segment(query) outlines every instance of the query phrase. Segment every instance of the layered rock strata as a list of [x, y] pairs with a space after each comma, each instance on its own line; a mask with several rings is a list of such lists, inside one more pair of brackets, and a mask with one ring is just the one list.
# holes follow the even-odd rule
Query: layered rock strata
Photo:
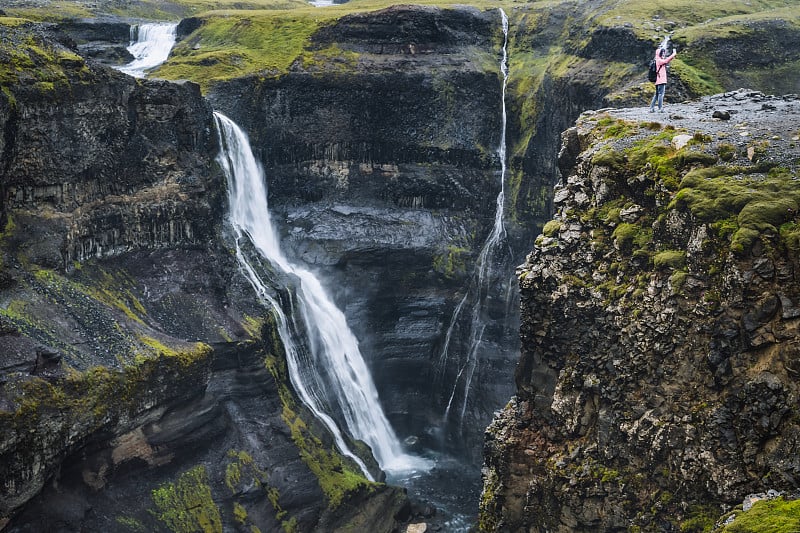
[[208, 98], [247, 130], [257, 155], [263, 163], [269, 184], [269, 199], [287, 252], [319, 273], [355, 331], [380, 391], [382, 404], [397, 432], [424, 447], [440, 449], [444, 438], [450, 447], [477, 457], [482, 429], [511, 393], [510, 383], [516, 351], [516, 303], [510, 263], [492, 265], [502, 276], [495, 280], [483, 350], [479, 356], [464, 417], [444, 418], [450, 400], [454, 414], [462, 412], [464, 379], [461, 375], [467, 361], [471, 301], [460, 316], [447, 356], [442, 354], [450, 320], [469, 287], [481, 248], [492, 227], [500, 185], [501, 83], [500, 69], [502, 30], [499, 12], [464, 7], [452, 9], [415, 6], [397, 6], [383, 10], [344, 16], [312, 35], [310, 50], [335, 45], [347, 65], [296, 62], [287, 74], [275, 77], [253, 76], [215, 85]]
[[[24, 23], [0, 26], [3, 86], [0, 97], [2, 216], [0, 298], [0, 524], [7, 531], [85, 530], [216, 531], [237, 527], [275, 530], [328, 531], [360, 529], [389, 532], [411, 512], [402, 490], [366, 481], [357, 467], [337, 454], [331, 436], [296, 399], [288, 380], [283, 352], [272, 318], [239, 272], [224, 235], [223, 179], [213, 159], [218, 147], [210, 109], [196, 85], [134, 79], [85, 61], [46, 27]], [[369, 449], [359, 447], [366, 461], [376, 470]]]

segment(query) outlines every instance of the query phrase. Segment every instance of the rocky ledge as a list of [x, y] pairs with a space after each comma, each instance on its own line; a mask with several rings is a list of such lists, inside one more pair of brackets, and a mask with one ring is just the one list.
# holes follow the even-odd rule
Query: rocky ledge
[[649, 114], [647, 108], [609, 109], [582, 114], [576, 126], [565, 132], [559, 159], [562, 178], [555, 192], [555, 215], [518, 271], [522, 296], [522, 354], [516, 373], [517, 394], [487, 429], [480, 527], [488, 531], [701, 531], [752, 493], [796, 491], [800, 477], [800, 440], [799, 377], [800, 276], [798, 272], [800, 187], [798, 183], [800, 99], [796, 96], [774, 97], [742, 90], [669, 107], [666, 114]]

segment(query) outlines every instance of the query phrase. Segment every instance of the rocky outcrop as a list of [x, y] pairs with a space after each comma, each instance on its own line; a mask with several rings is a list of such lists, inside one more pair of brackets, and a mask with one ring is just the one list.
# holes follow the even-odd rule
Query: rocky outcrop
[[[195, 246], [208, 241], [217, 230], [213, 222], [221, 217], [221, 186], [212, 186], [212, 157], [217, 149], [210, 109], [195, 84], [136, 80], [117, 72], [85, 63], [79, 56], [44, 34], [39, 53], [34, 48], [6, 52], [9, 63], [28, 61], [51, 77], [41, 82], [24, 70], [0, 97], [0, 128], [5, 134], [0, 150], [3, 162], [0, 178], [3, 190], [2, 213], [16, 211], [19, 224], [26, 224], [22, 246], [35, 262], [50, 267], [62, 267], [91, 258], [106, 257], [137, 249], [182, 245]], [[23, 33], [3, 27], [12, 42]]]
[[[669, 115], [648, 115], [645, 108], [588, 113], [564, 134], [559, 162], [564, 178], [555, 190], [555, 216], [518, 272], [522, 294], [522, 355], [516, 372], [517, 394], [487, 430], [480, 526], [487, 531], [686, 531], [715, 518], [753, 492], [797, 490], [799, 467], [797, 304], [800, 294], [797, 271], [797, 131], [791, 117], [800, 111], [800, 100], [739, 91], [704, 99], [696, 103], [668, 107]], [[733, 136], [730, 122], [712, 118], [714, 114], [736, 122]]]
[[132, 39], [132, 22], [107, 17], [94, 19], [67, 19], [60, 22], [57, 26], [58, 30], [68, 35], [81, 55], [87, 58], [117, 65], [127, 63], [133, 60], [133, 56], [127, 49]]
[[[234, 524], [258, 527], [262, 530], [340, 531], [365, 526], [371, 531], [392, 531], [396, 523], [412, 515], [408, 500], [401, 489], [380, 484], [344, 482], [341, 460], [329, 451], [334, 445], [308, 412], [289, 398], [285, 366], [275, 348], [260, 342], [216, 343], [202, 365], [177, 363], [178, 375], [159, 369], [149, 374], [137, 366], [135, 377], [129, 371], [118, 380], [125, 392], [113, 399], [100, 397], [92, 409], [132, 409], [135, 397], [145, 402], [144, 409], [129, 418], [110, 416], [97, 430], [86, 435], [78, 422], [92, 417], [62, 409], [57, 416], [39, 421], [37, 432], [20, 434], [35, 445], [14, 447], [26, 455], [4, 465], [42, 465], [40, 450], [67, 452], [51, 482], [26, 505], [5, 531], [45, 530], [57, 523], [66, 531], [142, 528], [152, 531], [186, 531], [201, 528], [219, 531]], [[131, 381], [152, 387], [157, 382], [166, 387], [158, 393], [137, 391]], [[73, 443], [56, 439], [65, 433], [52, 426], [56, 422], [81, 440]], [[191, 383], [193, 367], [204, 369], [204, 379]], [[181, 396], [166, 401], [164, 390]], [[19, 479], [15, 472], [5, 472], [7, 480]], [[154, 364], [170, 364], [164, 357]], [[268, 338], [275, 332], [267, 330], [262, 334]]]

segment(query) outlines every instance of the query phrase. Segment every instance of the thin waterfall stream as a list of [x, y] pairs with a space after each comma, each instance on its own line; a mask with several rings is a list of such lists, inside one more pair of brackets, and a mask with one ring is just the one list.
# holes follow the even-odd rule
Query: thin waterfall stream
[[504, 219], [506, 164], [506, 134], [507, 116], [505, 100], [508, 77], [508, 58], [507, 54], [508, 36], [508, 18], [503, 9], [499, 9], [501, 17], [503, 36], [502, 55], [499, 66], [502, 76], [501, 99], [502, 118], [500, 142], [497, 151], [497, 155], [500, 161], [500, 190], [497, 197], [494, 225], [479, 254], [474, 272], [465, 294], [453, 312], [438, 362], [440, 375], [443, 372], [448, 360], [452, 337], [465, 308], [470, 310], [466, 334], [461, 336], [466, 339], [466, 355], [456, 375], [443, 418], [444, 423], [447, 424], [453, 408], [461, 397], [461, 404], [457, 420], [459, 433], [462, 429], [472, 382], [478, 363], [478, 350], [482, 342], [487, 321], [485, 317], [487, 300], [493, 285], [492, 270], [497, 254], [504, 253], [503, 244], [506, 238]]

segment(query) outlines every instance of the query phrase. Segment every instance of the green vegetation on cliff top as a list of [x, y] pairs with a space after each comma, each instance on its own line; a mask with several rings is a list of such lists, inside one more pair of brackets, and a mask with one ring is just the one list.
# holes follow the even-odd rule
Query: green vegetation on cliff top
[[[305, 0], [142, 0], [121, 4], [112, 0], [100, 0], [90, 3], [78, 3], [67, 0], [40, 0], [34, 5], [5, 7], [5, 11], [10, 15], [49, 20], [69, 18], [78, 18], [108, 14], [156, 19], [180, 18], [213, 10], [236, 10], [287, 9], [310, 6]], [[643, 21], [654, 20], [678, 24], [697, 24], [720, 18], [747, 15], [773, 9], [797, 7], [794, 0], [720, 0], [707, 1], [684, 0], [617, 0], [602, 2], [593, 7], [597, 22], [610, 26], [628, 23], [639, 24]], [[455, 0], [423, 0], [412, 3], [416, 5], [434, 5], [438, 6], [465, 5], [486, 9], [501, 7], [507, 10], [549, 9], [560, 4], [569, 4], [571, 0], [541, 0], [522, 3], [511, 0], [494, 1], [488, 0], [477, 0], [462, 2]], [[351, 0], [343, 4], [327, 7], [323, 10], [338, 9], [346, 12], [365, 11], [396, 5], [397, 1], [385, 0]]]
[[[639, 273], [655, 268], [671, 274], [672, 285], [677, 288], [688, 273], [686, 251], [664, 248], [662, 239], [654, 239], [654, 232], [663, 232], [664, 222], [675, 212], [708, 226], [709, 234], [703, 246], [712, 261], [729, 253], [740, 254], [749, 250], [756, 241], [794, 253], [800, 252], [800, 188], [797, 171], [800, 161], [788, 157], [766, 140], [753, 141], [745, 148], [737, 148], [721, 139], [699, 132], [695, 133], [684, 147], [678, 149], [671, 143], [676, 136], [687, 132], [653, 122], [631, 122], [601, 114], [583, 118], [584, 125], [591, 122], [594, 150], [592, 165], [609, 169], [604, 179], [615, 192], [607, 200], [582, 212], [570, 214], [593, 226], [594, 244], [600, 250], [612, 242], [621, 257], [607, 269], [616, 281], [609, 281], [597, 287], [616, 299], [626, 294], [637, 295], [640, 288]], [[646, 207], [635, 221], [620, 221], [621, 210], [637, 205]], [[545, 225], [549, 236], [557, 237], [562, 221], [554, 221]], [[587, 279], [576, 279], [576, 284], [597, 284]], [[717, 268], [708, 264], [707, 273], [713, 276]], [[638, 181], [642, 186], [630, 186]]]
[[725, 0], [709, 1], [687, 0], [624, 0], [619, 2], [609, 3], [610, 9], [600, 12], [597, 18], [598, 22], [606, 26], [631, 25], [636, 31], [646, 35], [654, 34], [657, 26], [669, 30], [688, 26], [714, 24], [717, 19], [726, 19], [755, 20], [757, 13], [786, 8], [783, 12], [777, 11], [763, 16], [774, 17], [784, 15], [797, 17], [795, 0]]
[[[571, 9], [573, 16], [555, 24], [563, 24], [560, 36], [549, 47], [539, 48], [530, 45], [542, 30], [553, 31], [551, 15], [562, 6], [569, 4], [568, 0], [554, 0], [520, 3], [509, 0], [495, 2], [480, 0], [466, 3], [455, 0], [424, 0], [413, 3], [444, 8], [467, 5], [488, 11], [503, 7], [510, 19], [509, 51], [511, 77], [510, 90], [522, 104], [518, 111], [523, 131], [535, 133], [535, 123], [541, 111], [533, 104], [544, 80], [574, 75], [573, 69], [587, 70], [586, 61], [561, 48], [569, 42], [569, 50], [580, 50], [597, 27], [629, 27], [640, 39], [658, 41], [669, 31], [678, 42], [690, 44], [689, 51], [676, 62], [674, 72], [696, 94], [710, 94], [723, 89], [717, 79], [724, 79], [724, 73], [705, 58], [691, 54], [691, 43], [749, 32], [754, 21], [780, 19], [799, 27], [800, 16], [790, 0], [733, 0], [701, 2], [690, 0], [625, 0], [603, 3], [582, 13]], [[177, 0], [165, 2], [145, 1], [130, 4], [123, 8], [113, 2], [101, 0], [89, 7], [58, 1], [44, 1], [35, 7], [12, 7], [6, 10], [9, 15], [40, 20], [87, 17], [90, 9], [94, 15], [106, 13], [155, 19], [172, 19], [198, 15], [203, 25], [177, 45], [168, 61], [152, 75], [169, 79], [191, 79], [207, 89], [216, 81], [257, 73], [271, 76], [284, 74], [294, 63], [311, 70], [336, 71], [351, 68], [356, 63], [357, 53], [343, 51], [335, 46], [325, 50], [310, 50], [310, 38], [320, 27], [348, 14], [382, 9], [397, 4], [388, 0], [352, 0], [344, 4], [317, 8], [302, 0]], [[608, 62], [588, 67], [602, 70], [600, 84], [612, 87], [636, 74], [638, 67], [627, 63]], [[529, 135], [521, 140], [511, 152], [524, 153]], [[574, 27], [583, 27], [582, 37], [575, 37]], [[18, 24], [18, 19], [6, 18], [6, 24]]]
[[67, 71], [72, 71], [79, 79], [89, 73], [82, 57], [67, 49], [35, 36], [23, 30], [29, 22], [22, 19], [10, 17], [0, 17], [0, 86], [3, 92], [11, 103], [15, 103], [14, 86], [20, 83], [33, 88], [44, 94], [54, 94], [55, 90], [68, 88], [70, 81]]
[[308, 8], [289, 11], [249, 11], [210, 12], [200, 17], [203, 22], [201, 27], [175, 47], [169, 61], [156, 71], [156, 76], [172, 79], [190, 79], [199, 83], [205, 88], [215, 81], [233, 78], [255, 72], [273, 74], [284, 73], [295, 60], [301, 60], [312, 35], [322, 24], [335, 18], [334, 11], [314, 11]]
[[736, 511], [734, 520], [719, 530], [722, 533], [795, 533], [800, 531], [800, 499], [787, 501], [782, 498], [756, 502], [749, 511]]
[[[370, 0], [318, 8], [306, 4], [291, 9], [279, 8], [264, 2], [264, 9], [211, 11], [199, 15], [203, 25], [175, 46], [169, 60], [152, 75], [169, 79], [189, 79], [198, 83], [206, 90], [215, 82], [255, 73], [271, 76], [285, 74], [294, 63], [308, 70], [338, 71], [354, 66], [358, 56], [355, 52], [343, 51], [335, 45], [322, 49], [310, 47], [312, 35], [322, 27], [346, 15], [388, 7], [396, 3], [383, 0]], [[415, 4], [447, 6], [448, 2], [422, 1]], [[477, 2], [479, 6], [489, 9], [499, 6], [486, 2]]]

